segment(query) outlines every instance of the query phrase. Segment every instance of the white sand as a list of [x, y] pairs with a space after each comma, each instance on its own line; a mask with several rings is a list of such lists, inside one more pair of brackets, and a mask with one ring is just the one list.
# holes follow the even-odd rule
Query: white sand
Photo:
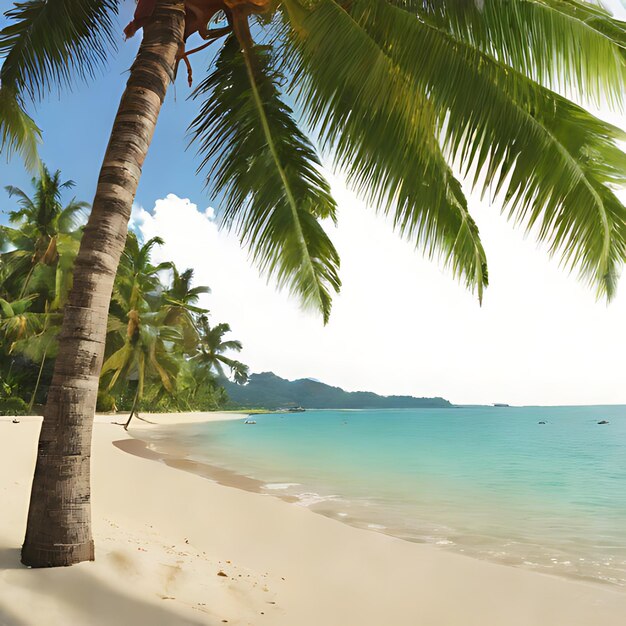
[[[134, 417], [130, 424], [132, 428], [182, 424], [193, 424], [207, 422], [235, 420], [242, 420], [247, 418], [248, 414], [244, 413], [228, 412], [192, 412], [170, 413], [146, 413], [140, 412], [141, 419]], [[126, 423], [130, 413], [103, 414], [97, 414], [95, 419], [96, 423]]]
[[189, 473], [123, 452], [111, 443], [128, 437], [121, 427], [98, 420], [94, 430], [93, 463], [93, 507], [96, 562], [61, 569], [29, 570], [19, 564], [19, 550], [23, 537], [40, 421], [29, 417], [14, 425], [8, 418], [0, 418], [0, 625], [66, 626], [119, 625], [125, 626], [197, 624], [221, 625], [320, 626], [619, 626], [626, 624], [626, 593], [608, 587], [572, 581], [468, 558], [429, 546], [413, 544], [373, 532], [355, 529], [272, 497], [225, 487]]

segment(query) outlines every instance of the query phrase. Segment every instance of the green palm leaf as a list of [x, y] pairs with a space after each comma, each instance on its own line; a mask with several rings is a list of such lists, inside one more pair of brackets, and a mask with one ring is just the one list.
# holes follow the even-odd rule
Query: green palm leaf
[[4, 59], [0, 73], [0, 151], [19, 151], [29, 169], [33, 169], [38, 165], [37, 146], [41, 138], [40, 130], [25, 111], [25, 99], [38, 100], [55, 88], [71, 84], [74, 80], [93, 78], [97, 69], [105, 64], [108, 52], [114, 43], [114, 17], [117, 13], [119, 0], [27, 0], [16, 4], [4, 14], [11, 21], [0, 33], [0, 57]]
[[15, 87], [20, 95], [27, 95], [34, 100], [39, 99], [55, 87], [71, 85], [76, 79], [82, 80], [93, 78], [97, 70], [106, 64], [108, 51], [114, 46], [114, 17], [118, 10], [119, 0], [25, 0], [4, 13], [11, 23], [0, 32], [0, 54], [4, 59], [0, 75], [3, 86], [8, 85]]
[[421, 19], [446, 29], [460, 39], [545, 85], [560, 89], [577, 91], [580, 97], [593, 100], [597, 105], [607, 98], [616, 103], [623, 102], [626, 73], [626, 24], [615, 19], [604, 9], [596, 4], [575, 0], [485, 0], [478, 2], [463, 0], [394, 0], [392, 3], [415, 13]]
[[6, 86], [0, 84], [0, 153], [5, 153], [8, 157], [14, 152], [18, 152], [22, 158], [26, 167], [33, 172], [39, 165], [38, 146], [41, 142], [41, 132], [35, 122], [25, 111], [21, 103], [18, 99], [15, 91]]
[[[488, 281], [486, 258], [475, 223], [468, 212], [466, 199], [444, 158], [435, 135], [437, 120], [434, 110], [422, 91], [412, 84], [385, 52], [346, 11], [333, 1], [322, 0], [312, 12], [305, 11], [295, 0], [286, 0], [292, 30], [288, 38], [290, 67], [296, 78], [299, 100], [311, 126], [319, 133], [338, 166], [347, 173], [349, 183], [371, 203], [393, 217], [394, 226], [407, 238], [426, 251], [427, 256], [442, 256], [445, 264], [451, 267], [455, 276], [463, 277], [468, 287], [477, 289], [479, 300]], [[336, 41], [342, 41], [342, 55], [336, 54]]]
[[225, 196], [223, 223], [236, 229], [243, 243], [250, 247], [253, 259], [263, 271], [276, 279], [279, 287], [286, 286], [299, 296], [304, 305], [320, 309], [326, 322], [330, 313], [332, 293], [340, 289], [338, 253], [316, 218], [334, 217], [336, 207], [328, 185], [319, 170], [320, 164], [312, 146], [293, 121], [290, 109], [280, 100], [277, 83], [283, 78], [270, 69], [273, 61], [269, 48], [252, 45], [244, 39], [243, 45], [232, 35], [219, 53], [214, 70], [199, 86], [194, 95], [206, 99], [191, 128], [204, 159], [201, 167], [207, 167], [214, 191]]
[[624, 136], [622, 131], [595, 118], [591, 114], [448, 33], [380, 0], [355, 0], [351, 7], [352, 16], [387, 53], [394, 63], [422, 88], [437, 111], [448, 152], [475, 172], [474, 185], [480, 183], [484, 191], [506, 190], [504, 201], [510, 216], [536, 232], [539, 239], [547, 241], [552, 252], [558, 252], [569, 268], [578, 268], [582, 277], [597, 286], [599, 294], [614, 295], [617, 272], [626, 255], [626, 211], [611, 190], [612, 185], [626, 183], [626, 157], [616, 146], [616, 141]]

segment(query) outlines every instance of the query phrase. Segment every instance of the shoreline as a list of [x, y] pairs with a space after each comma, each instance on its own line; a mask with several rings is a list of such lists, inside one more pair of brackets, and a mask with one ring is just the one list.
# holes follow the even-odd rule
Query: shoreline
[[[194, 424], [207, 423], [219, 421], [229, 421], [246, 419], [249, 414], [244, 412], [207, 411], [205, 412], [156, 413], [141, 413], [139, 418], [133, 417], [132, 428], [151, 428], [161, 426], [171, 426], [187, 424]], [[94, 420], [95, 423], [123, 424], [129, 416], [131, 412], [117, 412], [115, 413], [96, 413]]]
[[94, 428], [92, 487], [96, 562], [49, 570], [29, 570], [19, 564], [40, 419], [22, 418], [18, 425], [0, 419], [0, 496], [3, 514], [0, 518], [0, 623], [9, 625], [62, 624], [107, 625], [116, 623], [157, 624], [268, 624], [272, 626], [339, 626], [392, 624], [402, 626], [576, 626], [622, 626], [626, 612], [626, 594], [599, 584], [574, 581], [454, 554], [429, 545], [407, 542], [384, 534], [355, 528], [272, 497], [214, 483], [189, 471], [128, 453], [128, 446], [141, 450], [141, 444], [119, 442], [135, 441], [120, 427], [98, 420]]
[[[162, 463], [169, 467], [187, 472], [214, 482], [222, 486], [271, 497], [290, 504], [297, 504], [312, 514], [317, 515], [359, 530], [378, 533], [408, 543], [426, 546], [470, 559], [568, 581], [586, 583], [613, 590], [626, 595], [626, 586], [603, 579], [568, 573], [548, 571], [544, 569], [529, 567], [525, 564], [516, 563], [506, 559], [491, 558], [477, 552], [473, 553], [465, 548], [458, 550], [437, 542], [417, 539], [402, 533], [394, 532], [393, 527], [380, 525], [364, 519], [342, 513], [338, 516], [336, 510], [331, 508], [315, 508], [303, 502], [301, 498], [267, 486], [267, 482], [232, 469], [187, 457], [183, 446], [173, 447], [169, 444], [162, 446], [160, 441], [154, 442], [142, 439], [129, 432], [131, 439], [112, 441], [113, 445], [126, 453], [142, 458]], [[298, 483], [286, 483], [293, 486]]]

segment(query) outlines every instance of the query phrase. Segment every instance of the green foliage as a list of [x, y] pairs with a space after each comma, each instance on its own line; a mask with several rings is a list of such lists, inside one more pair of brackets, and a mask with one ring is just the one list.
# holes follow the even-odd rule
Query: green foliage
[[213, 71], [199, 86], [194, 95], [205, 99], [192, 129], [203, 158], [202, 166], [210, 165], [208, 178], [216, 192], [224, 195], [223, 222], [236, 229], [243, 243], [251, 248], [253, 260], [281, 286], [286, 286], [299, 296], [304, 305], [320, 309], [326, 322], [330, 314], [332, 293], [339, 290], [339, 257], [333, 245], [319, 223], [318, 218], [335, 218], [336, 205], [330, 194], [330, 188], [320, 171], [320, 162], [310, 142], [297, 127], [290, 109], [280, 98], [278, 85], [285, 79], [272, 66], [276, 64], [270, 48], [262, 46], [244, 46], [243, 53], [236, 37], [231, 35], [220, 52]]
[[99, 412], [106, 412], [104, 413], [114, 412], [117, 408], [115, 397], [111, 394], [103, 390], [99, 390], [97, 397], [96, 411]]
[[39, 163], [38, 147], [41, 142], [41, 132], [35, 122], [26, 112], [23, 106], [18, 99], [15, 90], [0, 84], [0, 152], [4, 152], [9, 156], [15, 151], [19, 153], [28, 169], [35, 170]]
[[18, 150], [31, 170], [38, 164], [37, 145], [40, 140], [40, 132], [35, 123], [25, 112], [25, 101], [39, 101], [50, 91], [60, 86], [70, 85], [75, 79], [92, 79], [98, 68], [103, 66], [114, 41], [114, 17], [118, 9], [119, 0], [27, 0], [16, 4], [4, 14], [10, 23], [0, 32], [0, 57], [4, 57], [0, 75], [0, 149]]
[[[440, 3], [414, 3], [428, 6], [419, 11], [419, 18], [382, 0], [355, 0], [347, 13], [333, 0], [319, 0], [310, 11], [294, 0], [285, 0], [290, 15], [286, 30], [294, 53], [289, 59], [300, 104], [314, 127], [333, 150], [338, 166], [348, 170], [350, 180], [370, 201], [394, 213], [394, 224], [432, 254], [438, 249], [448, 264], [481, 294], [485, 263], [477, 232], [470, 217], [455, 220], [455, 208], [465, 206], [460, 188], [448, 172], [445, 158], [458, 163], [475, 186], [492, 195], [500, 193], [509, 217], [548, 243], [551, 251], [559, 254], [567, 266], [578, 269], [582, 277], [609, 298], [614, 294], [617, 275], [626, 255], [626, 211], [612, 191], [614, 185], [625, 185], [626, 158], [616, 145], [624, 133], [598, 119], [482, 49], [478, 43], [441, 26]], [[558, 43], [581, 61], [588, 58], [563, 37]], [[551, 76], [541, 55], [537, 59], [539, 76], [547, 80]], [[342, 41], [344, 52], [340, 58], [332, 53], [333, 41]], [[587, 49], [593, 68], [602, 61]], [[419, 176], [409, 174], [406, 163], [414, 166]], [[511, 30], [502, 36], [508, 43], [514, 40]], [[518, 36], [510, 46], [524, 47]], [[580, 81], [592, 78], [581, 70]], [[443, 3], [451, 13], [454, 3]], [[501, 54], [515, 56], [513, 49]], [[613, 42], [614, 53], [621, 48]]]
[[[202, 104], [190, 127], [213, 191], [224, 203], [222, 221], [236, 230], [260, 269], [328, 319], [333, 295], [340, 289], [338, 254], [319, 221], [335, 217], [336, 207], [313, 145], [319, 143], [357, 192], [378, 210], [389, 216], [396, 230], [430, 257], [437, 258], [481, 300], [488, 281], [487, 258], [460, 182], [452, 173], [457, 165], [467, 185], [503, 203], [506, 217], [532, 234], [602, 296], [611, 299], [626, 257], [626, 210], [614, 192], [626, 184], [626, 158], [619, 145], [626, 135], [567, 99], [575, 94], [583, 103], [623, 104], [626, 82], [626, 24], [613, 18], [598, 0], [282, 0], [255, 19], [254, 40], [244, 11], [228, 11], [228, 24], [219, 33], [231, 31], [194, 95]], [[0, 139], [3, 151], [20, 150], [30, 164], [35, 163], [38, 130], [25, 108], [34, 101], [77, 78], [89, 79], [104, 62], [112, 39], [112, 17], [118, 10], [118, 0], [30, 0], [15, 4], [6, 14], [10, 23], [0, 32]], [[315, 142], [296, 123], [288, 102], [294, 102]], [[182, 312], [174, 301], [166, 325]], [[14, 254], [15, 265], [28, 263], [27, 255]], [[188, 319], [185, 340], [190, 347], [193, 333]], [[45, 282], [46, 267], [38, 267], [39, 280]]]
[[596, 3], [562, 0], [519, 0], [515, 1], [485, 0], [479, 3], [459, 0], [394, 0], [393, 4], [417, 15], [494, 58], [526, 75], [541, 84], [568, 91], [576, 91], [578, 96], [600, 105], [606, 98], [615, 103], [623, 102], [626, 75], [624, 62], [626, 58], [624, 24], [613, 19], [608, 11]]
[[29, 412], [27, 403], [19, 397], [14, 397], [4, 398], [0, 397], [0, 415], [7, 416], [13, 416], [28, 415]]
[[[430, 256], [441, 256], [456, 276], [462, 277], [469, 288], [476, 289], [480, 300], [488, 282], [486, 257], [475, 222], [469, 214], [464, 194], [445, 159], [437, 139], [437, 117], [432, 105], [417, 85], [411, 84], [389, 56], [375, 43], [367, 32], [341, 6], [330, 0], [319, 2], [315, 11], [307, 13], [293, 0], [286, 1], [293, 31], [288, 31], [290, 51], [289, 61], [300, 103], [310, 126], [314, 127], [339, 168], [347, 173], [348, 181], [370, 203], [392, 217], [395, 228]], [[345, 41], [345, 52], [338, 56], [331, 42]]]
[[461, 161], [467, 174], [474, 170], [473, 182], [486, 192], [503, 190], [504, 205], [512, 219], [534, 230], [539, 239], [547, 241], [552, 252], [558, 252], [567, 266], [578, 269], [582, 277], [609, 298], [614, 295], [617, 275], [626, 255], [626, 210], [613, 193], [612, 186], [626, 184], [626, 157], [616, 146], [616, 141], [626, 137], [622, 131], [595, 118], [584, 110], [460, 40], [380, 0], [357, 0], [353, 12], [355, 19], [408, 77], [429, 93], [431, 101], [443, 123], [440, 128], [444, 145], [452, 157]]
[[[143, 243], [130, 232], [116, 278], [110, 310], [101, 385], [97, 401], [97, 411], [129, 410], [137, 397], [141, 411], [214, 410], [227, 401], [223, 389], [216, 383], [215, 374], [223, 374], [222, 365], [230, 367], [236, 381], [244, 382], [248, 367], [224, 355], [225, 350], [241, 351], [241, 343], [221, 339], [229, 325], [217, 325], [217, 332], [209, 333], [207, 310], [198, 305], [200, 296], [209, 292], [208, 287], [192, 285], [193, 270], [180, 271], [170, 262], [152, 263], [152, 252], [163, 240], [155, 238]], [[7, 187], [11, 197], [17, 200], [18, 207], [8, 213], [12, 226], [2, 227], [0, 245], [0, 380], [3, 386], [0, 395], [9, 411], [32, 407], [36, 401], [43, 402], [52, 374], [63, 310], [72, 281], [73, 264], [77, 254], [82, 230], [80, 219], [85, 204], [73, 200], [63, 208], [62, 192], [73, 187], [72, 181], [61, 183], [60, 172], [52, 174], [43, 166], [41, 177], [33, 179], [34, 197], [15, 187]], [[171, 284], [163, 284], [165, 274], [171, 275]]]

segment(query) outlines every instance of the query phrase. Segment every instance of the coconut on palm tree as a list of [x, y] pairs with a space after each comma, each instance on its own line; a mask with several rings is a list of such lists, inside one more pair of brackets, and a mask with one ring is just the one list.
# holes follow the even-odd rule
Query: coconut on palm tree
[[[190, 124], [210, 186], [223, 200], [222, 221], [237, 231], [260, 269], [329, 319], [332, 295], [340, 289], [339, 256], [319, 221], [336, 218], [337, 208], [320, 166], [317, 144], [345, 174], [350, 185], [391, 220], [397, 231], [430, 257], [437, 257], [481, 299], [488, 280], [486, 255], [462, 188], [450, 165], [457, 163], [470, 186], [501, 200], [508, 218], [534, 233], [602, 295], [612, 297], [626, 254], [626, 211], [613, 190], [626, 181], [626, 157], [616, 144], [625, 134], [556, 92], [573, 93], [594, 102], [620, 103], [624, 98], [626, 26], [595, 3], [582, 0], [484, 0], [477, 2], [414, 0], [141, 0], [127, 35], [143, 27], [143, 40], [129, 74], [103, 161], [95, 198], [76, 263], [74, 286], [65, 310], [61, 345], [45, 411], [22, 560], [33, 566], [65, 565], [94, 557], [90, 521], [89, 460], [92, 420], [103, 353], [109, 300], [137, 185], [165, 94], [180, 61], [189, 65], [193, 37], [218, 44], [217, 59], [195, 89], [199, 115]], [[0, 34], [0, 54], [5, 55], [0, 75], [0, 140], [4, 151], [19, 150], [28, 164], [35, 165], [39, 132], [27, 108], [58, 85], [89, 77], [107, 58], [118, 0], [25, 0], [5, 13], [11, 24]], [[295, 102], [302, 116], [298, 121], [288, 102]]]

